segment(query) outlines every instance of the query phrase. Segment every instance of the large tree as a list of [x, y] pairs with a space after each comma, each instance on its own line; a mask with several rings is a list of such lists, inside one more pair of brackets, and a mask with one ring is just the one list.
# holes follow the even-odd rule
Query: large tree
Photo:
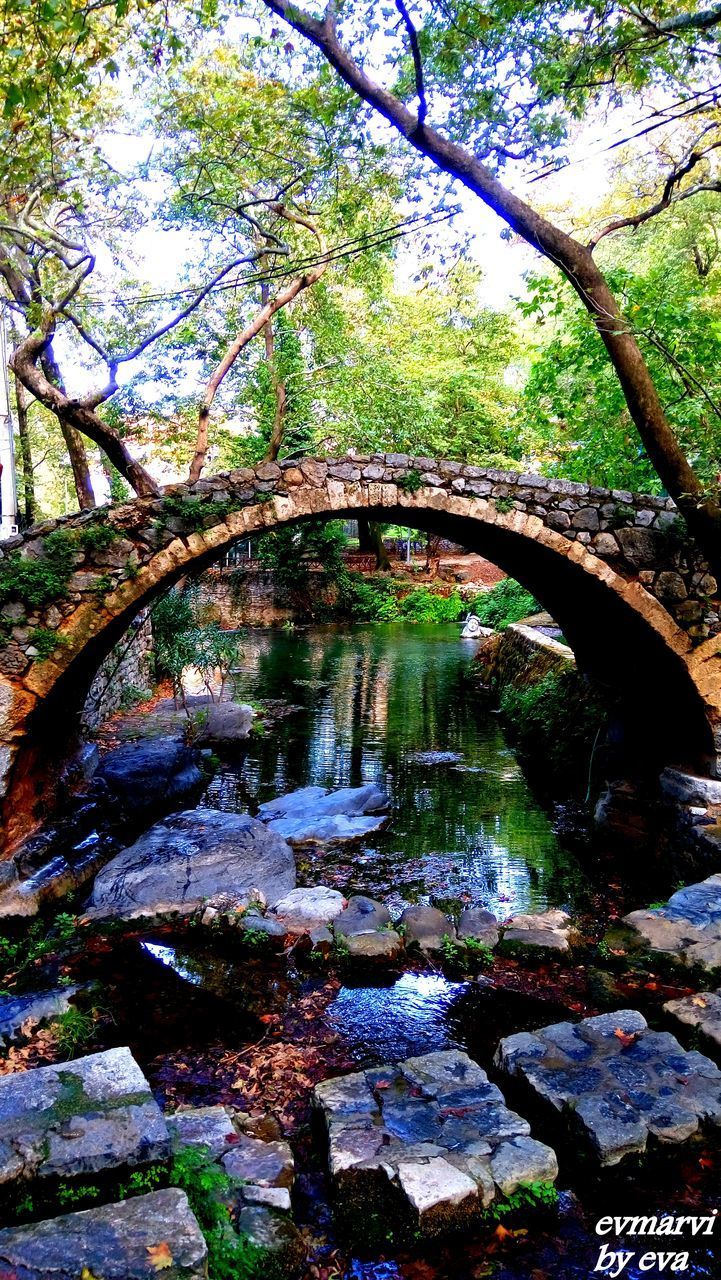
[[[573, 287], [596, 328], [619, 381], [630, 414], [654, 468], [686, 518], [717, 572], [721, 574], [721, 508], [717, 490], [707, 487], [692, 466], [667, 413], [637, 337], [593, 253], [599, 236], [584, 242], [546, 216], [498, 176], [508, 162], [554, 163], [574, 116], [614, 94], [629, 100], [643, 86], [649, 95], [664, 94], [665, 120], [672, 98], [686, 98], [685, 111], [705, 112], [718, 63], [717, 33], [721, 24], [721, 8], [668, 6], [658, 1], [643, 11], [600, 0], [582, 5], [576, 0], [491, 0], [482, 7], [467, 0], [432, 0], [411, 12], [404, 0], [379, 10], [375, 3], [331, 4], [318, 16], [289, 0], [263, 0], [266, 6], [312, 44], [353, 91], [396, 130], [416, 152], [481, 198], [509, 227], [559, 268]], [[718, 188], [712, 165], [721, 136], [706, 114], [700, 114], [696, 144], [676, 159], [661, 191], [649, 204], [663, 208], [688, 193], [689, 185]]]

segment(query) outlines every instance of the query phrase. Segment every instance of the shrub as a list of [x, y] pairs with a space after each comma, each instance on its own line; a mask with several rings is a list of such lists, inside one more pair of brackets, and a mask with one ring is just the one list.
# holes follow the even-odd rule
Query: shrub
[[23, 556], [17, 551], [12, 552], [0, 565], [0, 605], [13, 598], [20, 599], [23, 603], [34, 608], [41, 607], [63, 594], [73, 571], [77, 544], [72, 534], [64, 530], [56, 530], [42, 541], [42, 554], [37, 557]]
[[514, 579], [506, 578], [496, 584], [488, 591], [475, 598], [473, 611], [483, 625], [501, 630], [524, 617], [539, 611], [540, 606], [533, 596]]
[[170, 1183], [185, 1192], [208, 1245], [209, 1280], [261, 1280], [266, 1252], [254, 1244], [247, 1236], [236, 1231], [232, 1224], [231, 1211], [227, 1201], [232, 1201], [234, 1191], [233, 1182], [218, 1164], [214, 1163], [207, 1148], [199, 1147], [182, 1147], [175, 1153], [170, 1170]]
[[464, 603], [459, 592], [455, 591], [448, 597], [435, 594], [426, 587], [421, 587], [414, 589], [400, 601], [400, 612], [403, 617], [413, 622], [432, 622], [436, 623], [457, 621], [465, 610]]
[[500, 709], [510, 734], [524, 755], [542, 761], [545, 771], [571, 786], [588, 782], [593, 748], [606, 717], [605, 706], [590, 684], [573, 667], [560, 672], [553, 670], [534, 683], [523, 686], [506, 685], [500, 695]]

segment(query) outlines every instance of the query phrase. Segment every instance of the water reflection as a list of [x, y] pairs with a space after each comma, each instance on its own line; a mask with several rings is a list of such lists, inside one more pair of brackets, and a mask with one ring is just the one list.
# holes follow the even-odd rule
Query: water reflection
[[[395, 905], [437, 895], [467, 895], [504, 916], [512, 909], [542, 909], [551, 905], [573, 905], [582, 884], [576, 860], [561, 848], [545, 812], [534, 800], [512, 751], [507, 746], [495, 715], [473, 691], [468, 678], [474, 647], [460, 641], [457, 627], [390, 624], [339, 629], [314, 628], [289, 634], [281, 631], [251, 632], [246, 636], [243, 668], [237, 677], [237, 694], [252, 700], [285, 700], [298, 708], [265, 737], [254, 740], [244, 758], [226, 761], [207, 792], [205, 805], [240, 811], [282, 792], [312, 783], [333, 787], [376, 781], [388, 788], [393, 805], [391, 826], [352, 852], [336, 850], [324, 855], [323, 866], [347, 887], [378, 893]], [[454, 753], [454, 757], [438, 763], [425, 756], [430, 752]]]

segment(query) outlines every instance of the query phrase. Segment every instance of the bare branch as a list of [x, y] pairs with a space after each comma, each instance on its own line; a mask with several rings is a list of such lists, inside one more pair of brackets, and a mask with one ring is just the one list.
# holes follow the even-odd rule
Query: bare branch
[[427, 102], [425, 90], [423, 67], [417, 32], [409, 13], [404, 0], [395, 0], [396, 7], [401, 17], [405, 27], [411, 49], [414, 68], [416, 91], [419, 103], [418, 112], [418, 123], [420, 127], [424, 124], [427, 114]]

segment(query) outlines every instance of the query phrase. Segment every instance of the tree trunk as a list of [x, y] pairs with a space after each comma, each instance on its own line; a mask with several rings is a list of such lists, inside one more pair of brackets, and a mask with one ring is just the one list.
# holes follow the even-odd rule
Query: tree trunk
[[26, 389], [15, 375], [16, 407], [17, 411], [24, 498], [24, 520], [27, 528], [34, 523], [36, 514], [35, 488], [32, 453], [32, 447], [30, 438], [28, 414], [30, 401]]
[[362, 552], [375, 554], [377, 569], [384, 572], [389, 571], [391, 567], [391, 562], [383, 541], [381, 524], [369, 520], [365, 517], [358, 517], [359, 550]]
[[377, 110], [416, 150], [481, 198], [505, 223], [564, 273], [594, 321], [624, 392], [629, 411], [648, 454], [662, 482], [679, 507], [717, 577], [721, 577], [721, 505], [705, 490], [672, 431], [641, 350], [589, 248], [565, 233], [504, 186], [490, 170], [468, 150], [440, 134], [409, 110], [396, 96], [373, 80], [339, 42], [331, 8], [321, 21], [296, 6], [293, 0], [263, 0], [266, 6], [314, 44], [340, 76], [360, 98]]
[[[266, 363], [268, 367], [275, 403], [274, 418], [265, 457], [265, 461], [277, 461], [284, 437], [287, 405], [287, 391], [285, 383], [279, 374], [276, 361], [275, 342], [273, 322], [272, 317], [264, 327], [265, 353]], [[267, 281], [263, 281], [261, 287], [261, 301], [264, 306], [269, 300], [269, 287]]]
[[64, 390], [48, 377], [42, 366], [42, 356], [52, 337], [51, 332], [35, 332], [23, 340], [12, 353], [9, 362], [11, 368], [24, 387], [57, 418], [62, 428], [69, 427], [89, 438], [103, 449], [112, 463], [125, 478], [138, 496], [159, 496], [160, 488], [143, 466], [132, 457], [121, 438], [95, 411], [95, 407], [112, 393], [112, 389], [98, 396], [80, 400], [69, 397]]
[[[65, 442], [72, 469], [77, 498], [81, 509], [93, 509], [96, 505], [85, 445], [79, 433], [70, 423], [60, 418], [59, 423]], [[48, 381], [54, 385], [67, 397], [67, 393], [55, 357], [51, 341], [42, 354], [40, 363]]]
[[[199, 479], [206, 461], [208, 446], [208, 430], [210, 410], [220, 386], [240, 354], [255, 337], [266, 329], [276, 312], [285, 307], [304, 290], [311, 287], [321, 278], [327, 267], [327, 261], [323, 260], [294, 279], [271, 299], [265, 281], [261, 291], [261, 307], [245, 329], [232, 341], [208, 382], [199, 413], [196, 447], [189, 471], [189, 481], [192, 483]], [[326, 252], [324, 244], [319, 234], [308, 221], [283, 208], [282, 215], [313, 230], [322, 252]], [[281, 417], [281, 425], [284, 427], [285, 403]], [[281, 211], [281, 206], [274, 205], [275, 211]]]

